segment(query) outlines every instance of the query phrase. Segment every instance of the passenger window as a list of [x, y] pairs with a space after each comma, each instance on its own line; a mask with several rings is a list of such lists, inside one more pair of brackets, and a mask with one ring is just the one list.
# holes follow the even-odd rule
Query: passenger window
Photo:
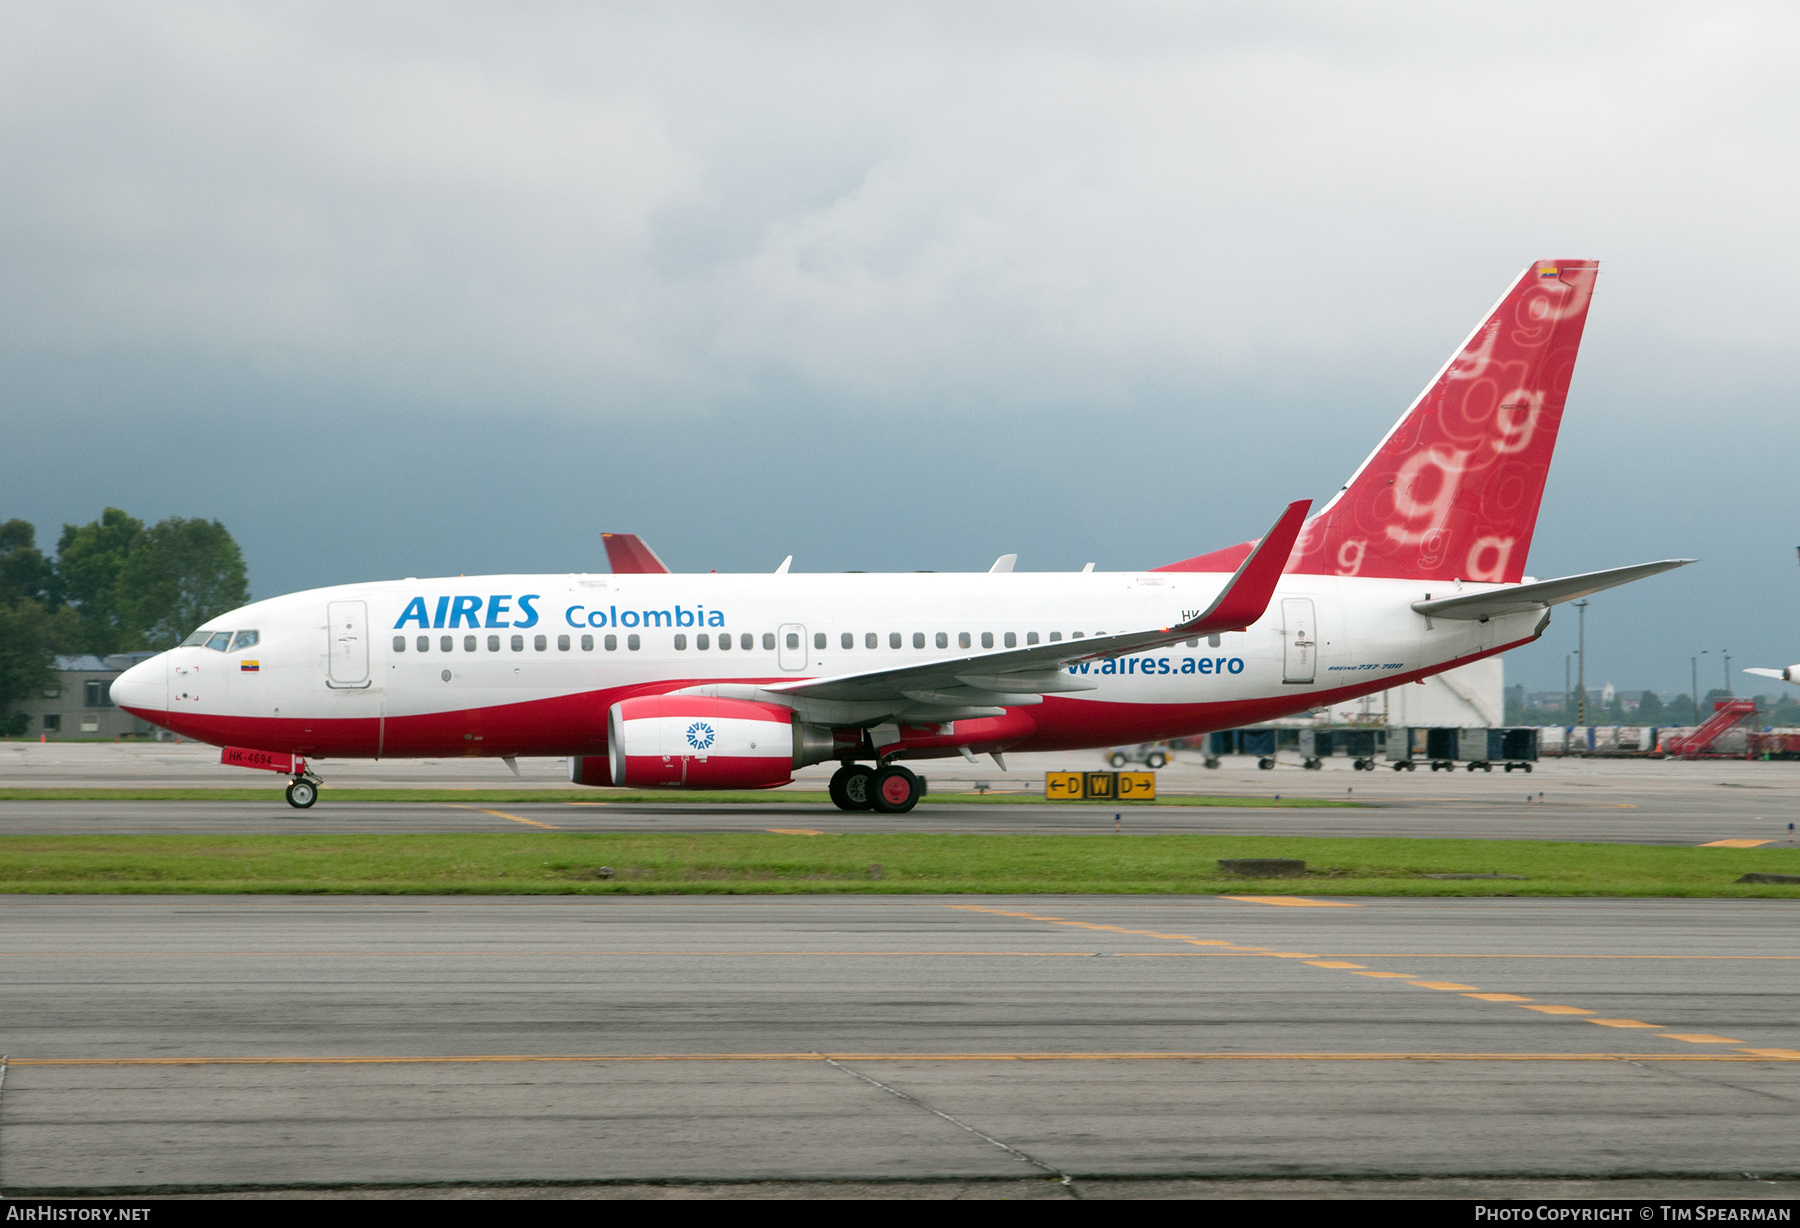
[[565, 634], [558, 637], [557, 646], [559, 651], [569, 651], [571, 647], [571, 637]]
[[983, 632], [981, 635], [981, 646], [985, 649], [991, 649], [994, 645], [994, 635], [990, 632]]
[[259, 641], [259, 633], [254, 630], [237, 631], [230, 650], [234, 651], [256, 645]]
[[416, 647], [419, 652], [428, 652], [430, 648], [430, 637], [421, 635], [417, 638]]
[[935, 638], [936, 648], [943, 649], [948, 647], [948, 637], [946, 632], [937, 632]]
[[800, 646], [800, 639], [798, 634], [790, 632], [785, 635], [786, 647], [790, 650], [798, 649]]
[[406, 640], [404, 636], [395, 636], [393, 639], [393, 650], [397, 653], [403, 653], [406, 649]]
[[1079, 639], [1085, 637], [1086, 634], [1078, 631], [1071, 634], [1071, 639]]
[[870, 632], [865, 634], [865, 647], [869, 649], [874, 649], [878, 648], [879, 640], [877, 633]]
[[710, 646], [710, 638], [708, 634], [704, 633], [698, 633], [695, 638], [695, 645], [697, 650], [708, 650]]
[[1037, 645], [1039, 642], [1039, 633], [1035, 632], [1027, 633], [1026, 642], [1028, 646]]
[[[920, 632], [913, 632], [912, 637], [912, 648], [922, 650], [925, 646], [925, 635]], [[891, 637], [893, 649], [901, 647], [900, 634], [896, 633]]]
[[764, 632], [762, 638], [762, 646], [764, 650], [775, 650], [775, 634]]
[[[543, 651], [547, 650], [547, 637], [541, 634], [534, 637], [533, 646], [535, 651]], [[566, 637], [564, 637], [565, 642], [564, 646], [566, 647]]]
[[586, 634], [581, 637], [580, 646], [584, 652], [593, 650], [594, 644], [594, 637], [590, 634]]
[[489, 651], [496, 652], [500, 651], [501, 645], [501, 638], [497, 635], [489, 635], [487, 645]]
[[516, 652], [524, 650], [524, 637], [520, 635], [514, 635], [510, 637], [511, 641], [511, 649]]
[[958, 634], [958, 645], [962, 648], [967, 648], [971, 646], [970, 634], [967, 632], [962, 632]]
[[1062, 633], [1058, 632], [1051, 632], [1049, 635], [1049, 642], [1059, 642], [1062, 638]]
[[[749, 650], [753, 648], [754, 644], [752, 633], [741, 633], [739, 641], [739, 647], [743, 650]], [[766, 637], [769, 647], [773, 647], [773, 637], [771, 635]]]
[[855, 638], [853, 633], [847, 632], [841, 633], [841, 645], [844, 650], [851, 650], [854, 648]]
[[819, 632], [814, 634], [814, 646], [815, 650], [822, 650], [826, 648], [827, 644], [827, 637], [825, 633]]
[[464, 651], [473, 652], [477, 650], [477, 637], [473, 635], [466, 635], [464, 638]]
[[232, 636], [231, 632], [219, 632], [211, 635], [206, 642], [205, 647], [222, 652], [228, 649]]
[[687, 637], [683, 634], [676, 634], [673, 640], [674, 648], [679, 651], [685, 651], [687, 647]]
[[1199, 645], [1199, 639], [1197, 638], [1185, 641], [1185, 646], [1190, 649], [1196, 649]]
[[636, 634], [630, 634], [627, 638], [627, 646], [630, 651], [638, 651], [641, 646], [640, 636]]
[[1007, 632], [1004, 636], [1003, 647], [1010, 648], [1015, 647], [1017, 642], [1016, 634], [1012, 632]]
[[720, 650], [729, 650], [732, 646], [732, 637], [730, 633], [723, 633], [718, 638], [718, 646]]
[[604, 637], [603, 643], [605, 651], [616, 651], [617, 647], [617, 639], [616, 635], [609, 634]]

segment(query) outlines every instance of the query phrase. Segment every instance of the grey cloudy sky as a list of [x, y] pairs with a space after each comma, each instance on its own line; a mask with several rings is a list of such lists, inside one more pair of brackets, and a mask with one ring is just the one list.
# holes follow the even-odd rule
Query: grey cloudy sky
[[[1705, 563], [1593, 601], [1590, 681], [1686, 690], [1690, 655], [1727, 646], [1741, 665], [1799, 661], [1794, 385], [1799, 9], [1777, 4], [1558, 4], [457, 5], [14, 4], [0, 10], [0, 515], [34, 519], [44, 537], [113, 503], [141, 516], [220, 517], [245, 546], [257, 595], [389, 575], [604, 568], [600, 529], [642, 532], [676, 569], [761, 570], [792, 551], [798, 570], [978, 568], [1015, 549], [1024, 568], [1147, 567], [1259, 533], [1287, 499], [1333, 491], [1518, 271], [1534, 257], [1599, 257], [1603, 269], [1529, 570], [1546, 576], [1684, 553]], [[1559, 689], [1574, 619], [1561, 615], [1543, 643], [1509, 657], [1509, 678]]]

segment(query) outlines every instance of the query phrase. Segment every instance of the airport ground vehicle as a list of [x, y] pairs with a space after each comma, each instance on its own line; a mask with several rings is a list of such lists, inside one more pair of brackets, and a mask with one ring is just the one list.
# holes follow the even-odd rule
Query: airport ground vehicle
[[1015, 573], [1006, 555], [988, 573], [799, 575], [685, 574], [649, 569], [613, 573], [455, 577], [336, 586], [260, 601], [209, 620], [180, 647], [136, 666], [113, 683], [113, 700], [142, 719], [224, 748], [227, 761], [293, 776], [292, 804], [311, 805], [319, 758], [566, 755], [575, 783], [643, 788], [765, 788], [787, 783], [798, 766], [838, 760], [831, 796], [841, 808], [905, 812], [924, 791], [907, 760], [1154, 742], [1264, 721], [1387, 689], [1529, 642], [1544, 631], [1553, 605], [1683, 565], [1675, 559], [1527, 584], [1522, 574], [1598, 267], [1591, 261], [1539, 261], [1524, 270], [1331, 501], [1307, 522], [1308, 501], [1291, 502], [1262, 538], [1141, 572]]
[[1116, 748], [1109, 752], [1106, 761], [1113, 769], [1121, 769], [1133, 763], [1140, 763], [1153, 770], [1160, 769], [1169, 762], [1169, 755], [1162, 747], [1152, 744], [1146, 744], [1131, 748]]

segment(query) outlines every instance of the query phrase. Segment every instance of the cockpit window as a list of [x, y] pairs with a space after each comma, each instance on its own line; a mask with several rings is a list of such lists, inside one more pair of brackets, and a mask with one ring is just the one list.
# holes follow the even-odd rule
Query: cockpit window
[[231, 642], [232, 632], [215, 632], [206, 640], [205, 647], [222, 652], [227, 650]]
[[200, 630], [190, 635], [181, 646], [185, 647], [192, 646], [203, 646], [214, 632], [207, 630]]
[[255, 630], [244, 630], [236, 633], [231, 645], [231, 650], [235, 651], [256, 645], [259, 641], [259, 633]]

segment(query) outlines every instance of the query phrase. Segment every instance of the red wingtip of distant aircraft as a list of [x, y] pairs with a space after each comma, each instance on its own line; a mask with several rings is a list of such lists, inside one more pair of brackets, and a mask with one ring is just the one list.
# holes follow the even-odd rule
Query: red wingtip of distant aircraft
[[647, 544], [638, 535], [625, 533], [601, 533], [612, 571], [616, 574], [667, 574], [671, 571]]

